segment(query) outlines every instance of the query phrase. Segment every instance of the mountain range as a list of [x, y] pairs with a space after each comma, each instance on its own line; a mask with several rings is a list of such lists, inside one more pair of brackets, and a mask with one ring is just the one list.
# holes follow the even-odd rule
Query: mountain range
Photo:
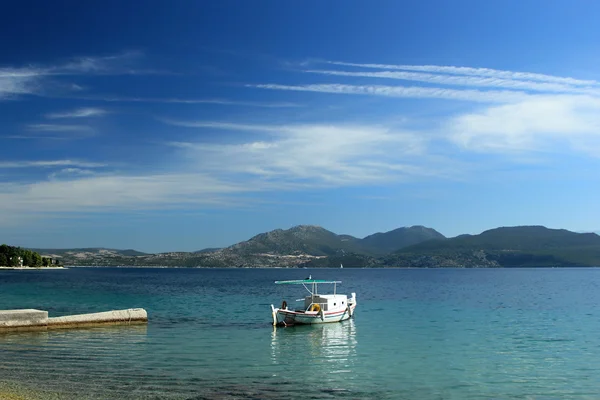
[[300, 225], [286, 230], [278, 229], [256, 235], [248, 240], [220, 249], [211, 248], [193, 252], [174, 252], [150, 254], [135, 251], [98, 248], [64, 249], [32, 249], [44, 255], [59, 258], [64, 265], [117, 266], [242, 267], [338, 267], [342, 264], [346, 267], [401, 267], [424, 268], [449, 267], [541, 267], [600, 266], [600, 236], [594, 233], [577, 233], [561, 229], [551, 229], [541, 226], [502, 227], [485, 231], [477, 235], [462, 235], [452, 238], [447, 238], [436, 230], [422, 226], [403, 227], [387, 232], [372, 234], [361, 239], [348, 235], [339, 235], [318, 226], [310, 225]]

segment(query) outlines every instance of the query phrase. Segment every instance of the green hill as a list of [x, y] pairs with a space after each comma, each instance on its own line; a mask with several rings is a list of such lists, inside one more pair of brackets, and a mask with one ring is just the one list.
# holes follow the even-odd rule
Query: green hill
[[223, 249], [208, 249], [198, 252], [174, 252], [154, 254], [147, 254], [131, 250], [117, 250], [101, 248], [61, 249], [39, 249], [40, 254], [54, 258], [58, 257], [67, 265], [125, 266], [252, 267], [325, 267], [338, 268], [342, 263], [345, 268], [358, 267], [403, 267], [424, 268], [447, 267], [507, 267], [600, 266], [600, 236], [593, 233], [576, 233], [561, 229], [550, 229], [540, 226], [503, 227], [486, 231], [478, 235], [462, 235], [448, 239], [435, 230], [421, 226], [399, 228], [389, 232], [373, 234], [361, 239], [348, 235], [339, 235], [318, 226], [300, 225], [287, 230], [279, 229], [259, 234], [248, 240]]
[[406, 247], [428, 241], [434, 239], [446, 239], [445, 236], [433, 229], [422, 226], [412, 226], [410, 227], [403, 227], [384, 233], [375, 233], [364, 238], [359, 241], [360, 246], [370, 252], [375, 254], [384, 255]]
[[64, 255], [68, 253], [97, 253], [108, 252], [124, 256], [140, 256], [148, 254], [131, 249], [121, 250], [117, 249], [101, 248], [78, 248], [56, 249], [52, 249], [46, 248], [48, 249], [29, 249], [35, 251], [41, 254], [45, 254]]
[[339, 254], [346, 252], [362, 252], [362, 249], [357, 245], [358, 239], [347, 235], [338, 235], [323, 228], [318, 226], [308, 225], [300, 225], [286, 230], [278, 229], [257, 235], [248, 240], [234, 245], [224, 249], [224, 252], [229, 252], [242, 255], [257, 254], [307, 254], [315, 256], [327, 256]]
[[307, 254], [315, 256], [325, 256], [348, 257], [353, 255], [370, 256], [384, 255], [406, 246], [437, 238], [446, 239], [443, 235], [433, 229], [420, 226], [407, 227], [399, 228], [389, 232], [373, 234], [361, 239], [348, 235], [339, 235], [318, 226], [308, 225], [299, 225], [287, 230], [279, 229], [257, 235], [247, 241], [239, 243], [224, 249], [225, 252], [232, 252], [238, 254]]
[[35, 268], [55, 266], [61, 265], [59, 261], [48, 257], [43, 257], [37, 252], [27, 249], [2, 244], [0, 247], [0, 267], [6, 268], [7, 267], [11, 268], [30, 267]]
[[451, 266], [456, 266], [463, 263], [469, 266], [492, 266], [515, 267], [540, 266], [600, 266], [600, 236], [593, 233], [577, 233], [561, 229], [551, 229], [540, 226], [520, 226], [518, 227], [502, 227], [486, 231], [478, 235], [462, 235], [454, 238], [443, 240], [433, 240], [403, 248], [388, 256], [385, 263], [404, 263], [408, 260], [422, 259], [426, 257], [435, 258], [436, 263]]

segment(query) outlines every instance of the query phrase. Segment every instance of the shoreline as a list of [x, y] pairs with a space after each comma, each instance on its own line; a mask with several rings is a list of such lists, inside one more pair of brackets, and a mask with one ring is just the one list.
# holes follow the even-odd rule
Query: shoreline
[[55, 392], [46, 391], [38, 389], [32, 389], [28, 384], [18, 383], [10, 380], [6, 381], [0, 379], [0, 399], [13, 400], [47, 400], [70, 399], [75, 398], [71, 395]]
[[0, 270], [56, 270], [69, 269], [66, 267], [12, 267], [0, 266]]
[[[295, 266], [287, 267], [263, 267], [211, 267], [195, 266], [191, 267], [183, 266], [146, 266], [124, 265], [113, 266], [107, 265], [73, 265], [66, 267], [42, 267], [38, 268], [22, 267], [0, 267], [0, 270], [40, 270], [51, 269], [62, 270], [84, 268], [88, 268], [101, 269], [106, 268], [129, 269], [206, 269], [233, 270], [247, 270], [251, 269], [270, 270], [277, 270], [281, 269], [290, 270], [300, 269], [311, 270], [339, 270], [339, 267], [299, 267]], [[596, 266], [530, 266], [508, 267], [462, 267], [458, 266], [448, 267], [345, 267], [344, 270], [381, 270], [394, 269], [417, 270], [489, 270], [514, 269], [514, 270], [523, 269], [599, 269], [600, 265]]]

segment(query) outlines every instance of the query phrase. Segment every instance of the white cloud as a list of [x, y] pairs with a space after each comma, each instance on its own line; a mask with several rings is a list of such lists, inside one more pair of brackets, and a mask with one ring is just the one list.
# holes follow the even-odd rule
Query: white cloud
[[48, 132], [74, 132], [87, 131], [92, 129], [88, 126], [82, 125], [75, 125], [53, 124], [29, 124], [26, 128], [33, 131]]
[[46, 117], [50, 119], [75, 118], [80, 118], [101, 116], [106, 114], [107, 112], [106, 110], [99, 108], [93, 108], [89, 107], [87, 108], [80, 108], [73, 110], [64, 112], [47, 114]]
[[0, 69], [0, 100], [12, 97], [16, 95], [31, 94], [36, 92], [39, 82], [38, 78], [34, 71], [27, 69], [20, 70], [8, 69]]
[[378, 64], [370, 64], [350, 63], [334, 61], [328, 61], [327, 64], [377, 69], [390, 69], [439, 73], [460, 75], [473, 76], [479, 76], [504, 79], [547, 82], [561, 83], [561, 84], [586, 86], [590, 85], [595, 86], [599, 86], [600, 82], [593, 80], [584, 80], [537, 73], [508, 71], [486, 68], [460, 67], [452, 66], [424, 65], [400, 65]]
[[244, 124], [223, 122], [207, 121], [183, 121], [167, 119], [158, 119], [161, 121], [169, 125], [192, 128], [208, 128], [224, 130], [241, 131], [270, 132], [277, 132], [281, 130], [281, 128], [277, 126], [262, 125]]
[[90, 176], [98, 174], [94, 170], [79, 168], [74, 168], [64, 168], [54, 172], [49, 175], [50, 180], [57, 179], [68, 179], [73, 177]]
[[135, 209], [153, 209], [184, 204], [209, 204], [218, 205], [227, 202], [223, 197], [235, 193], [241, 193], [257, 189], [239, 184], [231, 184], [200, 173], [190, 174], [161, 174], [142, 176], [130, 176], [108, 175], [44, 181], [27, 184], [8, 183], [0, 184], [0, 208], [9, 213], [46, 213], [69, 212], [86, 212]]
[[25, 126], [25, 130], [20, 135], [13, 135], [3, 136], [3, 138], [8, 139], [32, 140], [36, 139], [65, 140], [80, 139], [89, 137], [95, 134], [94, 130], [92, 127], [85, 125], [61, 124], [53, 124], [44, 123], [40, 124], [30, 124]]
[[246, 85], [262, 89], [292, 91], [423, 99], [437, 99], [491, 104], [484, 107], [473, 104], [474, 110], [450, 117], [426, 128], [425, 133], [431, 134], [430, 149], [442, 149], [445, 138], [465, 149], [476, 152], [491, 152], [507, 154], [514, 159], [516, 152], [521, 153], [520, 157], [532, 153], [568, 151], [600, 156], [600, 82], [545, 74], [481, 68], [429, 65], [407, 65], [365, 64], [328, 61], [317, 62], [337, 66], [352, 67], [371, 70], [343, 70], [333, 69], [323, 70], [311, 69], [301, 71], [306, 73], [355, 78], [391, 79], [424, 82], [423, 86], [386, 85], [323, 83], [294, 85], [278, 84]]
[[[127, 52], [121, 54], [102, 57], [81, 57], [72, 59], [65, 63], [46, 66], [30, 66], [18, 68], [0, 68], [0, 100], [13, 98], [17, 95], [30, 94], [43, 94], [45, 86], [51, 86], [51, 78], [63, 75], [112, 75], [157, 73], [157, 71], [132, 69], [131, 65], [143, 55], [139, 52]], [[81, 88], [77, 85], [70, 84], [71, 89]]]
[[[383, 127], [367, 126], [294, 125], [268, 127], [269, 136], [259, 140], [253, 140], [224, 144], [202, 143], [172, 143], [172, 145], [185, 149], [189, 158], [194, 160], [204, 170], [252, 175], [279, 182], [294, 183], [302, 182], [317, 185], [356, 185], [387, 182], [417, 176], [428, 175], [430, 171], [417, 162], [422, 156], [426, 140], [410, 132], [394, 131]], [[263, 126], [239, 125], [243, 130], [262, 130]]]
[[470, 90], [439, 88], [435, 87], [403, 86], [363, 85], [331, 84], [284, 85], [276, 84], [250, 84], [246, 87], [275, 90], [311, 92], [366, 95], [405, 98], [426, 98], [456, 100], [479, 102], [495, 102], [502, 103], [518, 101], [530, 96], [523, 91], [495, 90]]
[[94, 168], [105, 167], [107, 164], [72, 160], [40, 160], [36, 161], [20, 161], [4, 162], [0, 162], [0, 168], [42, 168], [63, 167], [90, 168]]
[[337, 76], [361, 77], [382, 78], [415, 81], [437, 84], [461, 86], [484, 87], [491, 87], [505, 89], [530, 90], [533, 91], [586, 94], [600, 96], [600, 86], [592, 87], [588, 86], [582, 87], [570, 84], [550, 82], [539, 82], [528, 80], [505, 79], [497, 77], [492, 77], [461, 75], [461, 76], [441, 74], [422, 73], [418, 72], [396, 71], [358, 72], [327, 70], [307, 70], [303, 72]]
[[58, 124], [30, 124], [26, 126], [27, 130], [32, 132], [47, 133], [53, 133], [54, 136], [39, 136], [23, 135], [19, 137], [23, 138], [59, 138], [61, 139], [86, 137], [92, 135], [94, 132], [90, 126], [84, 125]]
[[457, 116], [451, 119], [447, 127], [451, 140], [466, 149], [475, 151], [496, 152], [560, 150], [564, 152], [564, 144], [570, 145], [572, 149], [580, 151], [586, 149], [590, 145], [597, 145], [600, 140], [600, 99], [582, 96], [537, 96], [526, 100], [509, 104], [489, 107], [482, 110]]
[[424, 139], [410, 132], [392, 130], [378, 126], [295, 125], [271, 126], [197, 122], [197, 127], [208, 125], [216, 129], [234, 129], [261, 132], [268, 127], [268, 134], [259, 140], [241, 140], [235, 143], [173, 143], [174, 154], [180, 162], [176, 173], [151, 173], [144, 175], [118, 174], [105, 171], [99, 174], [93, 169], [104, 165], [82, 161], [62, 160], [3, 162], [0, 168], [58, 168], [47, 180], [30, 183], [0, 183], [0, 208], [15, 215], [37, 213], [53, 215], [60, 213], [144, 210], [203, 205], [218, 207], [233, 205], [239, 206], [248, 195], [285, 190], [301, 190], [305, 188], [327, 188], [351, 185], [376, 184], [432, 175], [438, 165], [423, 166], [417, 161], [423, 158]]
[[299, 104], [291, 102], [263, 102], [243, 101], [223, 99], [204, 99], [192, 98], [188, 99], [178, 98], [155, 98], [149, 97], [145, 98], [114, 96], [96, 96], [98, 97], [89, 96], [85, 97], [79, 96], [75, 98], [86, 100], [91, 100], [111, 102], [130, 102], [153, 103], [192, 104], [213, 104], [220, 105], [243, 106], [266, 108], [291, 108], [300, 107]]
[[75, 57], [64, 63], [42, 68], [43, 73], [47, 75], [83, 75], [87, 74], [98, 75], [126, 75], [165, 73], [159, 71], [138, 69], [132, 68], [145, 55], [139, 51], [131, 51], [107, 56], [89, 56]]

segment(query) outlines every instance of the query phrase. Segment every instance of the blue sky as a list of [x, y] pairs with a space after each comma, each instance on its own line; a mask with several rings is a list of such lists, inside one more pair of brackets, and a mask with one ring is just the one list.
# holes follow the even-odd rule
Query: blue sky
[[133, 2], [109, 1], [98, 3], [69, 1], [57, 3], [27, 2], [8, 4], [0, 15], [0, 35], [4, 38], [0, 60], [0, 242], [29, 247], [114, 247], [151, 251], [192, 250], [229, 245], [265, 231], [309, 223], [358, 237], [403, 226], [426, 225], [448, 236], [479, 232], [499, 226], [538, 225], [580, 231], [600, 230], [600, 27], [597, 23], [600, 5], [592, 1], [509, 1], [251, 2], [225, 1]]

